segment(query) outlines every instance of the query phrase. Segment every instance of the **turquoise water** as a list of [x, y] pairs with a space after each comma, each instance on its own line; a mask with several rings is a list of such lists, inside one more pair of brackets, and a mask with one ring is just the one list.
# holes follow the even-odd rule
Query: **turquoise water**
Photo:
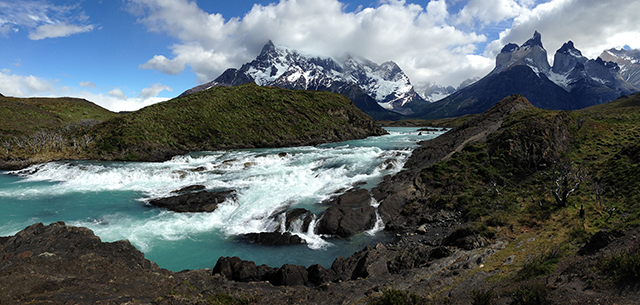
[[[90, 227], [104, 242], [127, 239], [161, 267], [176, 271], [185, 269], [212, 268], [220, 256], [234, 256], [275, 267], [288, 263], [307, 266], [318, 263], [328, 268], [336, 257], [350, 255], [366, 246], [387, 239], [381, 226], [347, 239], [325, 239], [312, 231], [306, 232], [292, 231], [308, 243], [303, 245], [269, 247], [247, 243], [235, 238], [240, 234], [275, 231], [283, 220], [279, 213], [285, 209], [305, 208], [317, 214], [327, 207], [319, 203], [355, 185], [371, 188], [385, 175], [396, 173], [400, 170], [418, 141], [434, 138], [441, 133], [420, 134], [413, 128], [389, 128], [390, 135], [311, 147], [205, 152], [200, 152], [178, 157], [163, 163], [117, 162], [55, 162], [33, 166], [24, 170], [0, 173], [0, 236], [12, 235], [35, 222], [49, 223], [62, 220], [71, 225]], [[146, 205], [149, 199], [171, 196], [172, 191], [194, 184], [204, 185], [210, 190], [237, 190], [237, 200], [228, 200], [212, 213], [175, 213]], [[393, 170], [385, 167], [390, 163], [394, 165]], [[277, 155], [282, 152], [288, 153], [283, 157]]]

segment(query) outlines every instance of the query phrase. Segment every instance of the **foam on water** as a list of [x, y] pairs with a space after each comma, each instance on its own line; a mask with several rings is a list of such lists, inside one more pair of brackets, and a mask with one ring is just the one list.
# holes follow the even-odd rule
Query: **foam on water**
[[[244, 150], [217, 152], [201, 152], [177, 157], [162, 163], [118, 162], [55, 162], [33, 166], [26, 169], [7, 173], [16, 180], [10, 183], [0, 181], [0, 204], [10, 204], [17, 211], [13, 218], [0, 219], [11, 225], [0, 225], [0, 236], [13, 234], [19, 225], [37, 221], [50, 222], [62, 219], [73, 225], [89, 227], [105, 241], [128, 239], [143, 252], [148, 253], [168, 242], [205, 239], [215, 236], [223, 242], [235, 236], [250, 233], [275, 231], [283, 225], [283, 211], [294, 208], [306, 208], [316, 215], [327, 207], [317, 204], [337, 195], [356, 185], [371, 188], [385, 175], [399, 172], [418, 141], [436, 137], [438, 133], [419, 135], [415, 129], [390, 129], [390, 135], [315, 147]], [[175, 213], [145, 206], [147, 200], [175, 195], [173, 191], [192, 185], [203, 185], [209, 190], [236, 190], [236, 199], [223, 202], [213, 213]], [[290, 232], [303, 238], [310, 249], [325, 249], [332, 244], [313, 232], [316, 219], [305, 233], [300, 224], [294, 225]], [[51, 210], [52, 215], [29, 217], [34, 212], [20, 212], [20, 205], [30, 205], [22, 209], [38, 209]], [[383, 228], [379, 215], [377, 225], [366, 233], [373, 236]], [[378, 203], [373, 200], [372, 205], [377, 208]]]

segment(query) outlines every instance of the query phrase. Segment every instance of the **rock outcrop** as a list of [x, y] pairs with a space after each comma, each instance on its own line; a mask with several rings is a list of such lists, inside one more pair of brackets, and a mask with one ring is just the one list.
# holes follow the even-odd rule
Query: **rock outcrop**
[[108, 303], [124, 303], [134, 299], [151, 302], [160, 295], [168, 294], [177, 283], [171, 272], [159, 268], [126, 240], [109, 243], [104, 243], [87, 228], [67, 226], [63, 221], [44, 226], [41, 222], [30, 226], [13, 236], [0, 238], [0, 304], [9, 304], [51, 302], [62, 305], [68, 302], [83, 304]]

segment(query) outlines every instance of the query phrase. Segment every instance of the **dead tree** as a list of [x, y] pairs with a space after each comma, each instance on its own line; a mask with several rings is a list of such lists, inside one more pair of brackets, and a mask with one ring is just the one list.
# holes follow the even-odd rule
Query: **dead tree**
[[582, 182], [586, 177], [586, 173], [580, 168], [574, 170], [573, 162], [563, 161], [565, 162], [556, 162], [550, 173], [546, 173], [555, 183], [555, 188], [552, 188], [551, 192], [555, 199], [558, 206], [563, 207], [567, 207], [567, 198], [579, 188]]

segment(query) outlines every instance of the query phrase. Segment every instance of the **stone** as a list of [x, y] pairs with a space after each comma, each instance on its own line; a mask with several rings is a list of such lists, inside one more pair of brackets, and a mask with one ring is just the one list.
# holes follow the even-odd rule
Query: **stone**
[[219, 204], [229, 199], [235, 199], [236, 190], [230, 190], [228, 191], [211, 192], [205, 191], [183, 193], [179, 195], [175, 196], [157, 199], [148, 201], [150, 205], [167, 209], [176, 212], [212, 212], [216, 210]]
[[278, 246], [287, 245], [302, 244], [306, 242], [303, 239], [297, 235], [292, 234], [289, 232], [280, 233], [282, 232], [263, 232], [259, 233], [251, 233], [243, 235], [243, 238], [253, 243], [271, 246]]

